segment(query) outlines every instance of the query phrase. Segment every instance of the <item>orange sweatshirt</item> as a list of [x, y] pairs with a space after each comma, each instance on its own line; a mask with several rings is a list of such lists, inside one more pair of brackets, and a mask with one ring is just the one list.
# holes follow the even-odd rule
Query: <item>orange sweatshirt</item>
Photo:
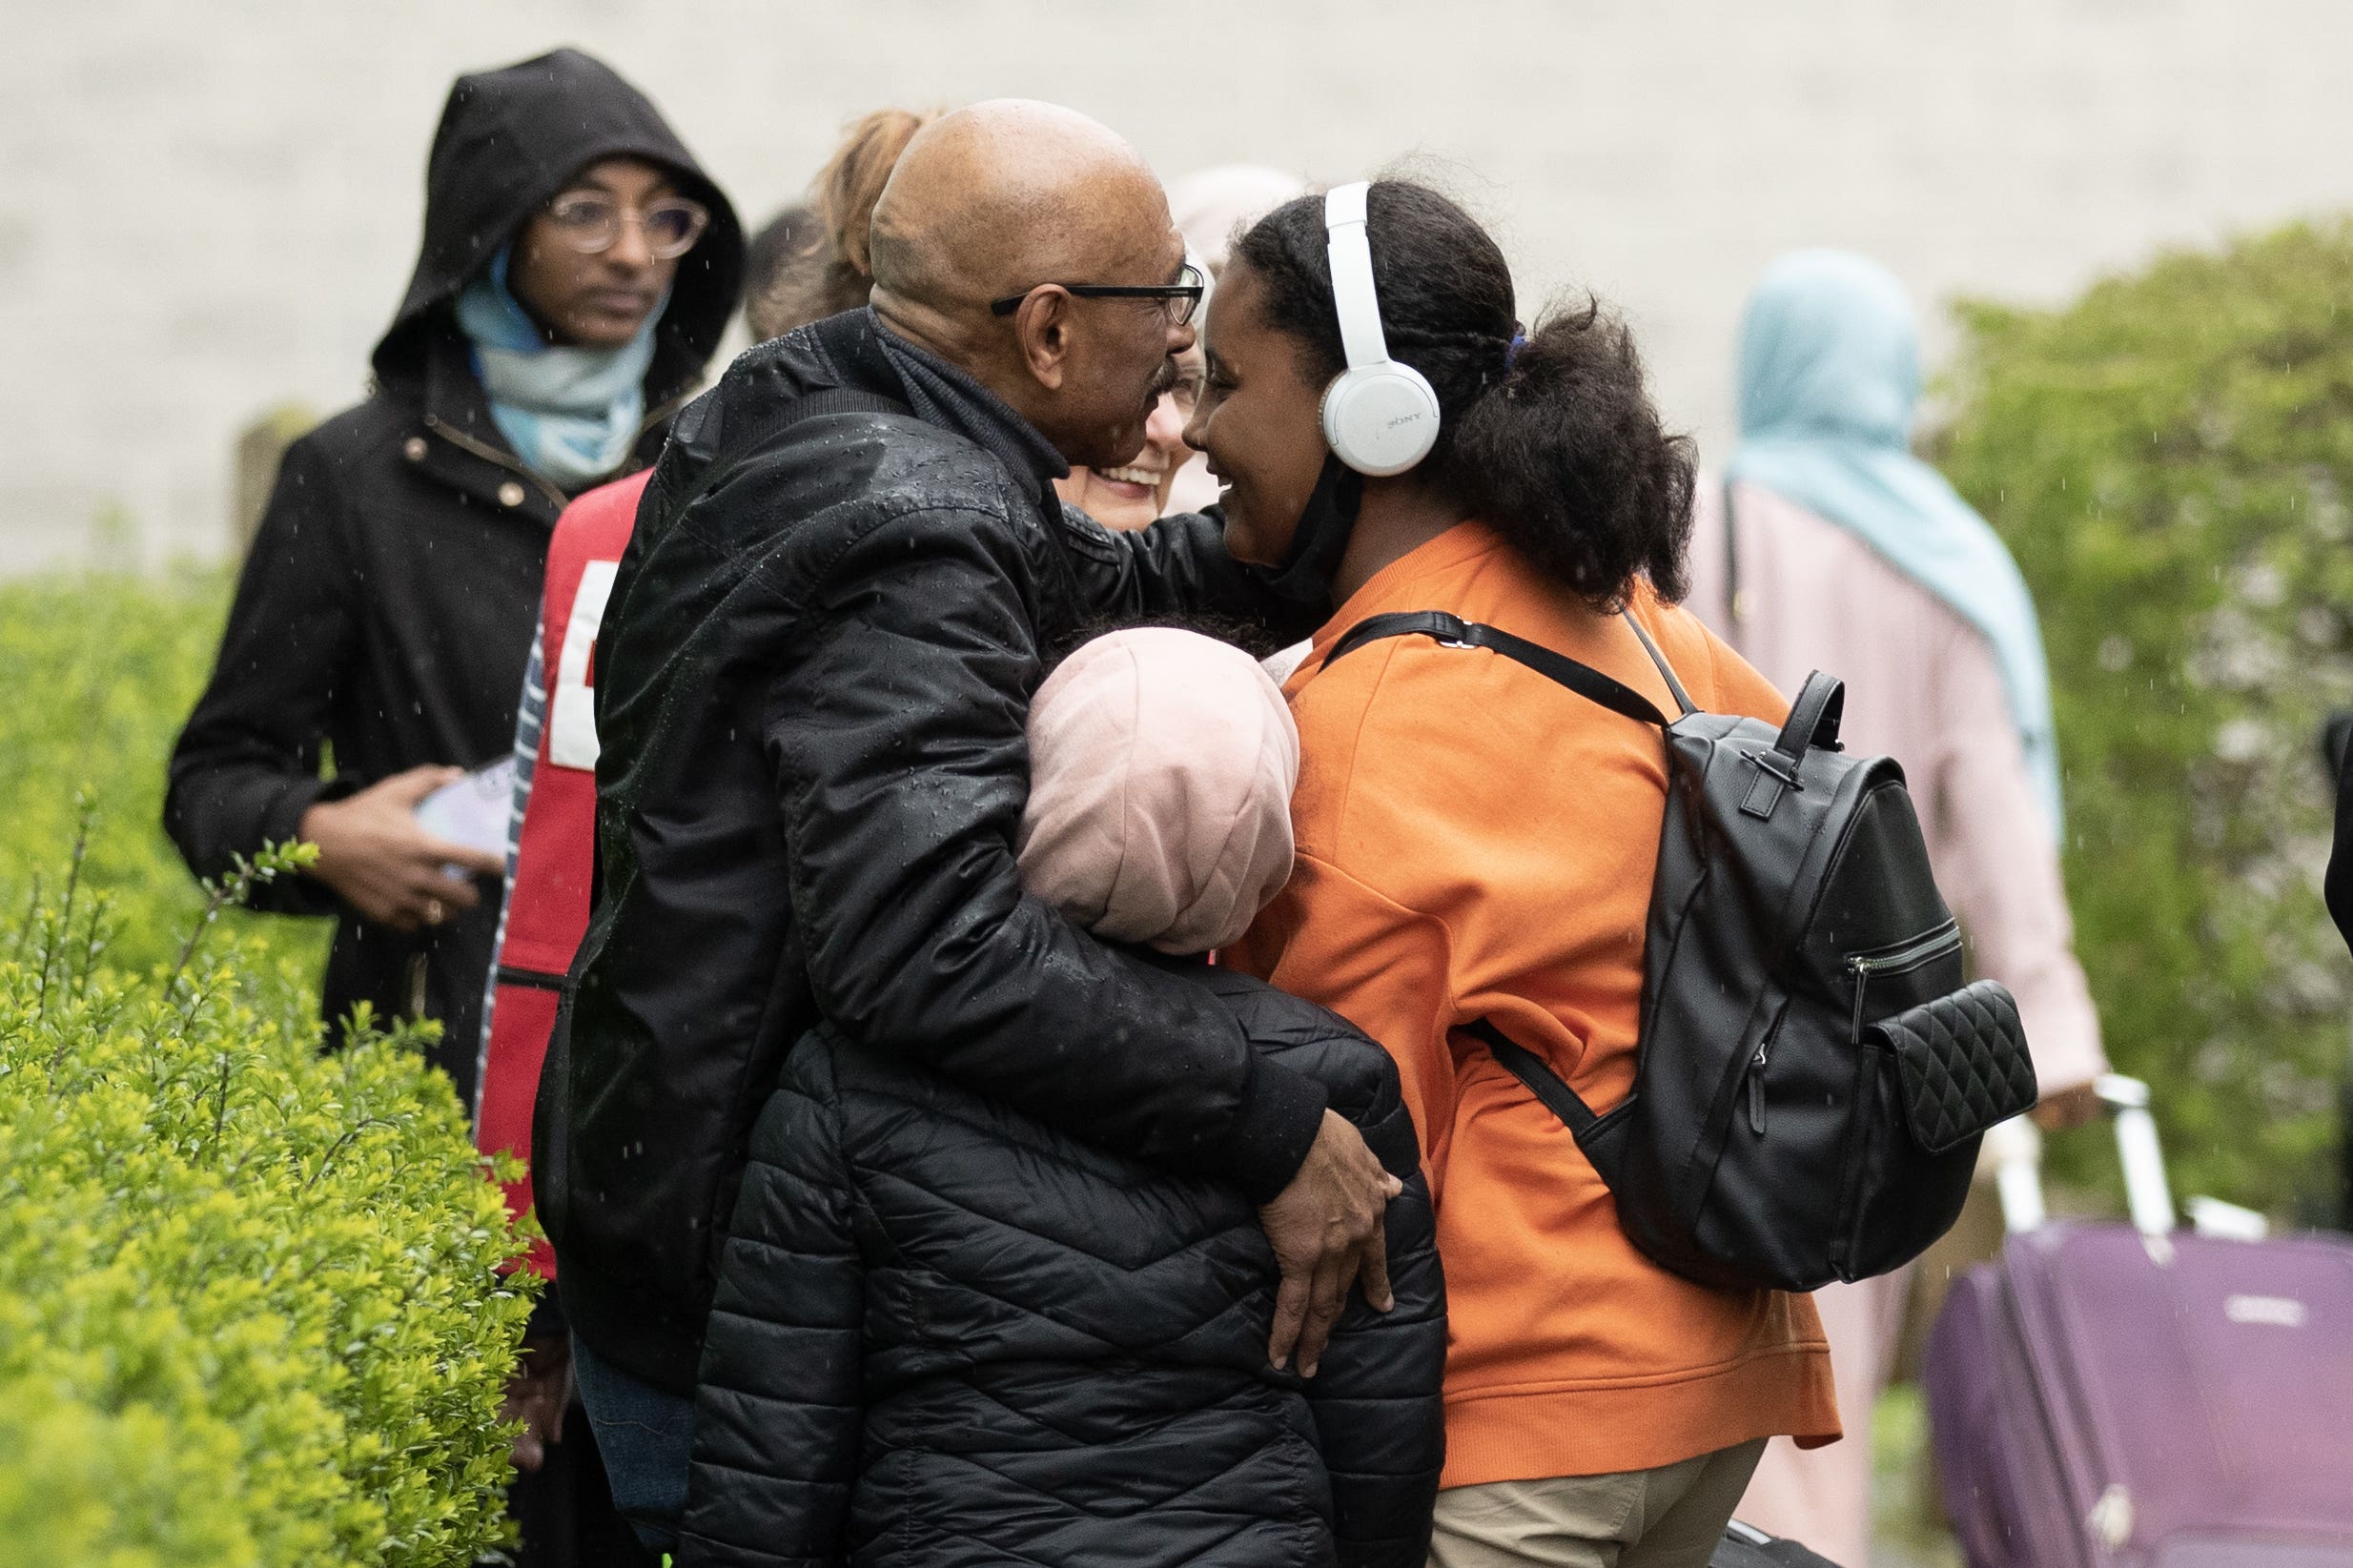
[[[1339, 1011], [1382, 1044], [1399, 1062], [1436, 1203], [1449, 1309], [1444, 1487], [1657, 1467], [1770, 1434], [1823, 1442], [1839, 1435], [1827, 1347], [1810, 1298], [1771, 1292], [1724, 1293], [1681, 1280], [1642, 1256], [1621, 1232], [1610, 1194], [1564, 1126], [1460, 1027], [1483, 1015], [1551, 1065], [1598, 1110], [1617, 1104], [1632, 1084], [1647, 906], [1664, 812], [1666, 767], [1658, 731], [1609, 713], [1512, 661], [1416, 637], [1372, 641], [1323, 673], [1323, 658], [1340, 632], [1379, 612], [1440, 609], [1506, 629], [1595, 666], [1675, 712], [1670, 695], [1629, 628], [1546, 583], [1487, 527], [1468, 521], [1383, 569], [1335, 615], [1287, 685], [1304, 751], [1294, 810], [1299, 854], [1295, 876], [1232, 956], [1237, 966]], [[1787, 713], [1785, 699], [1691, 617], [1643, 588], [1634, 608], [1699, 706], [1774, 719]]]

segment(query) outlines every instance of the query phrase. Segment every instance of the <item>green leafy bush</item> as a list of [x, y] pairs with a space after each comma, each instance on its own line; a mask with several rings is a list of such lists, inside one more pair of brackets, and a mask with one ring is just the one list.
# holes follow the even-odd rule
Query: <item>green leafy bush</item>
[[247, 914], [194, 884], [158, 826], [171, 743], [209, 674], [228, 595], [221, 574], [186, 572], [162, 580], [99, 573], [1, 585], [0, 592], [0, 1537], [24, 1560], [143, 1566], [470, 1563], [505, 1535], [506, 1437], [498, 1408], [528, 1305], [494, 1271], [518, 1249], [445, 1080], [422, 1065], [414, 1034], [359, 1028], [348, 1050], [321, 1058], [316, 1007], [328, 923]]
[[[1937, 454], [1954, 481], [2008, 540], [2036, 595], [2051, 657], [2069, 815], [2067, 869], [2081, 954], [2117, 1065], [2154, 1083], [2179, 1185], [2283, 1211], [2317, 1194], [2353, 1011], [2346, 956], [2318, 896], [2333, 805], [2315, 739], [2325, 714], [2353, 702], [2353, 224], [2294, 227], [2212, 254], [2172, 255], [2053, 312], [1965, 304], [1954, 418]], [[2087, 1173], [2114, 1163], [2078, 1134], [2068, 1162]]]
[[[185, 942], [175, 963], [129, 981], [101, 963], [121, 915], [90, 890], [87, 859], [0, 933], [0, 1535], [14, 1560], [134, 1567], [469, 1563], [502, 1537], [507, 1437], [498, 1409], [529, 1303], [495, 1272], [517, 1250], [498, 1190], [485, 1180], [446, 1079], [423, 1066], [411, 1041], [358, 1027], [339, 1054], [318, 1054], [310, 963], [235, 934], [218, 960]], [[258, 874], [281, 874], [289, 861], [266, 856]]]
[[[24, 909], [36, 873], [59, 866], [76, 830], [77, 796], [101, 807], [88, 847], [85, 880], [108, 890], [119, 921], [110, 961], [126, 971], [144, 971], [170, 959], [203, 897], [159, 826], [166, 764], [178, 730], [210, 675], [230, 589], [224, 574], [203, 571], [156, 580], [106, 572], [0, 584], [0, 908]], [[223, 917], [241, 935], [301, 961], [306, 979], [321, 971], [329, 926], [325, 921], [236, 913]]]

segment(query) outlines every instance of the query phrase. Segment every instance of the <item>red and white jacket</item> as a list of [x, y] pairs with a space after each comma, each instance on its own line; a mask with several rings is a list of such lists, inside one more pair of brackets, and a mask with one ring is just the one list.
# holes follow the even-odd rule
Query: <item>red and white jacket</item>
[[[584, 493], [564, 509], [550, 540], [542, 616], [518, 716], [516, 804], [511, 817], [506, 890], [482, 1031], [475, 1115], [477, 1146], [486, 1153], [511, 1152], [524, 1163], [525, 1172], [505, 1189], [510, 1212], [520, 1216], [533, 1202], [529, 1165], [534, 1104], [563, 984], [588, 922], [592, 890], [598, 743], [594, 712], [594, 652], [598, 630], [650, 470]], [[542, 1239], [530, 1250], [528, 1265], [547, 1278], [555, 1274], [553, 1252]]]

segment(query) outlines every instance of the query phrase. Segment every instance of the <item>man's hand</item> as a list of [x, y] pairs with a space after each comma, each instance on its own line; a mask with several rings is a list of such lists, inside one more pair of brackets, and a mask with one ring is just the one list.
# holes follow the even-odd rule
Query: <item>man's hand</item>
[[1387, 1203], [1403, 1190], [1401, 1182], [1385, 1171], [1353, 1125], [1328, 1109], [1307, 1157], [1288, 1187], [1258, 1212], [1281, 1273], [1268, 1354], [1273, 1367], [1282, 1370], [1296, 1350], [1300, 1375], [1312, 1377], [1351, 1287], [1361, 1277], [1368, 1301], [1382, 1313], [1395, 1305], [1386, 1273], [1384, 1215]]
[[299, 837], [318, 846], [318, 860], [310, 871], [368, 921], [401, 930], [439, 926], [452, 912], [477, 907], [481, 896], [473, 881], [449, 878], [442, 867], [453, 865], [478, 876], [502, 873], [502, 857], [445, 841], [426, 831], [414, 817], [415, 807], [426, 795], [463, 775], [458, 767], [427, 765], [398, 773], [344, 799], [314, 804], [302, 815]]
[[523, 1428], [511, 1439], [510, 1459], [518, 1470], [536, 1473], [544, 1462], [546, 1446], [562, 1440], [563, 1418], [572, 1389], [572, 1359], [568, 1336], [526, 1339], [516, 1370], [509, 1377], [501, 1412], [501, 1421], [522, 1420]]

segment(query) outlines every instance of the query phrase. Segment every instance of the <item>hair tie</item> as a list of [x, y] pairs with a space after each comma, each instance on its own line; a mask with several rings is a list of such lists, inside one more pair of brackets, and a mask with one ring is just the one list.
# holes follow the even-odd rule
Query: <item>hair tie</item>
[[1507, 374], [1512, 370], [1521, 352], [1529, 339], [1524, 333], [1515, 333], [1508, 344], [1504, 357], [1504, 370]]

